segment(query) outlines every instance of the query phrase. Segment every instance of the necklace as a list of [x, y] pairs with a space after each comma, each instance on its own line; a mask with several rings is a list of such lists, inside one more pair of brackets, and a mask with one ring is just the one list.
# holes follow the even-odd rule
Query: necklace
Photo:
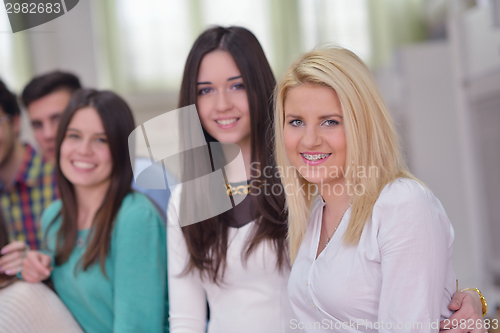
[[250, 192], [250, 188], [251, 186], [249, 183], [241, 185], [231, 185], [230, 183], [226, 183], [225, 185], [227, 190], [227, 194], [230, 196], [232, 196], [238, 194], [242, 195], [246, 195]]
[[246, 182], [234, 183], [233, 184], [227, 183], [225, 185], [227, 192], [228, 195], [231, 196], [239, 194], [242, 195], [246, 195], [250, 193], [251, 189], [252, 185], [255, 189], [257, 187], [261, 189], [262, 185], [254, 185], [257, 180], [253, 180], [254, 184], [251, 184], [252, 180], [247, 180]]
[[349, 209], [351, 205], [350, 203], [342, 215], [340, 219], [331, 236], [329, 238], [328, 236], [328, 232], [326, 230], [326, 226], [325, 228], [325, 232], [327, 232], [327, 240], [325, 246], [326, 247], [329, 243], [331, 239], [335, 233], [343, 218], [348, 209]]

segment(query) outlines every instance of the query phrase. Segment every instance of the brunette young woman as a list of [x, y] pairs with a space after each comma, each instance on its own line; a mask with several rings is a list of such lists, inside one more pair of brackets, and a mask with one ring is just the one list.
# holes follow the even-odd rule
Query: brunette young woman
[[[207, 194], [199, 189], [192, 190], [189, 183], [183, 183], [182, 191], [173, 192], [168, 211], [168, 270], [170, 294], [170, 327], [172, 332], [205, 332], [207, 328], [207, 301], [210, 313], [207, 332], [263, 332], [276, 333], [284, 331], [288, 315], [286, 285], [289, 270], [285, 242], [287, 229], [284, 212], [284, 196], [264, 191], [279, 183], [272, 158], [271, 132], [268, 127], [272, 122], [272, 111], [271, 98], [275, 83], [273, 75], [260, 44], [252, 33], [241, 27], [214, 27], [201, 34], [195, 42], [187, 59], [180, 95], [179, 107], [196, 104], [206, 141], [238, 144], [244, 160], [243, 179], [230, 180], [227, 192], [237, 201], [250, 191], [240, 204], [230, 211], [204, 221], [180, 228], [179, 224], [191, 211], [198, 211], [202, 202], [206, 201]], [[264, 167], [269, 167], [266, 174], [272, 177], [265, 178], [263, 171]], [[223, 182], [220, 189], [227, 191]], [[178, 210], [178, 206], [187, 208]]]
[[[300, 57], [288, 70], [276, 87], [276, 160], [282, 171], [281, 179], [286, 189], [289, 229], [289, 248], [293, 264], [287, 289], [297, 321], [306, 332], [332, 331], [365, 332], [438, 332], [439, 321], [452, 315], [448, 305], [456, 289], [456, 282], [451, 258], [454, 233], [443, 207], [431, 191], [408, 171], [398, 148], [397, 137], [392, 121], [373, 78], [365, 64], [350, 51], [340, 48], [330, 48], [310, 52]], [[479, 313], [461, 327], [479, 333], [483, 325]], [[448, 328], [453, 326], [450, 320]]]
[[128, 136], [135, 127], [132, 114], [126, 103], [113, 92], [84, 89], [74, 93], [67, 108], [62, 115], [56, 138], [57, 180], [61, 197], [44, 211], [41, 221], [47, 250], [40, 252], [30, 251], [23, 263], [22, 276], [26, 281], [35, 282], [51, 277], [56, 291], [83, 329], [88, 332], [164, 332], [166, 323], [166, 237], [164, 223], [154, 205], [143, 195], [131, 190], [132, 171], [127, 142]]
[[[292, 316], [286, 288], [289, 272], [288, 253], [286, 243], [287, 227], [284, 194], [273, 157], [272, 131], [273, 111], [271, 103], [275, 80], [260, 44], [252, 33], [241, 27], [213, 27], [201, 34], [194, 44], [187, 60], [181, 90], [179, 107], [196, 104], [206, 141], [238, 144], [243, 157], [246, 181], [226, 184], [235, 202], [239, 201], [238, 196], [249, 191], [249, 195], [233, 209], [213, 218], [180, 228], [184, 220], [192, 221], [191, 217], [211, 194], [188, 182], [184, 183], [182, 191], [173, 192], [168, 211], [168, 271], [170, 295], [170, 327], [172, 332], [205, 332], [207, 328], [207, 301], [210, 314], [207, 332], [281, 332], [292, 330], [291, 324]], [[473, 306], [480, 306], [479, 298], [470, 299], [468, 295], [460, 313], [465, 319], [474, 315]], [[457, 310], [461, 305], [466, 293], [457, 293]], [[189, 167], [199, 165], [189, 160], [185, 165]], [[193, 174], [205, 175], [207, 170]]]

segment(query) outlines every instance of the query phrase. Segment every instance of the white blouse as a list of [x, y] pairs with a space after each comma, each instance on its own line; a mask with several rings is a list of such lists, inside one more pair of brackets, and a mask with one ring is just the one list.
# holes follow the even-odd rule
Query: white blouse
[[207, 328], [207, 300], [210, 307], [210, 320], [208, 324], [208, 333], [256, 333], [278, 333], [287, 331], [285, 323], [291, 319], [291, 309], [286, 291], [289, 269], [285, 267], [281, 273], [276, 267], [277, 256], [270, 242], [261, 242], [253, 251], [246, 261], [242, 260], [242, 255], [246, 249], [246, 242], [256, 226], [255, 222], [251, 222], [240, 228], [229, 228], [227, 259], [227, 264], [223, 282], [218, 285], [208, 278], [201, 278], [198, 270], [182, 275], [189, 258], [186, 243], [177, 219], [176, 209], [172, 205], [179, 207], [180, 191], [173, 191], [169, 205], [168, 214], [168, 279], [171, 333], [204, 333]]
[[357, 246], [347, 246], [341, 243], [352, 212], [348, 209], [332, 239], [316, 260], [324, 203], [320, 197], [314, 204], [307, 231], [292, 269], [288, 285], [288, 290], [295, 317], [291, 322], [291, 327], [308, 332], [438, 332], [439, 320], [451, 316], [448, 306], [456, 287], [455, 276], [451, 258], [454, 232], [443, 207], [430, 190], [413, 180], [401, 178], [385, 186], [374, 206], [372, 216], [367, 222]]

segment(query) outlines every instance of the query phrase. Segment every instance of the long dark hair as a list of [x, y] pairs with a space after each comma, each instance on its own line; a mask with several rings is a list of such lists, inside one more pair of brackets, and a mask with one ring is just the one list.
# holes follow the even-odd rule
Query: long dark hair
[[[273, 117], [272, 95], [276, 82], [261, 45], [253, 34], [245, 28], [235, 27], [224, 28], [217, 26], [208, 29], [200, 35], [193, 45], [186, 62], [180, 94], [179, 107], [197, 104], [197, 82], [200, 64], [206, 54], [215, 50], [225, 50], [231, 55], [240, 71], [246, 90], [250, 112], [251, 128], [251, 153], [252, 167], [251, 175], [252, 185], [259, 184], [260, 195], [252, 195], [252, 203], [255, 208], [258, 227], [248, 244], [245, 259], [262, 240], [271, 240], [277, 254], [277, 265], [280, 269], [288, 264], [285, 242], [287, 231], [284, 195], [279, 190], [279, 194], [273, 194], [274, 185], [282, 187], [275, 168], [273, 153], [272, 129]], [[223, 278], [226, 259], [228, 240], [229, 216], [224, 213], [213, 218], [182, 228], [190, 255], [187, 271], [197, 268], [202, 272], [207, 272], [210, 278], [216, 283]], [[186, 194], [193, 192], [182, 190], [181, 203], [194, 200]], [[204, 129], [206, 141], [217, 141], [208, 134]], [[267, 172], [265, 177], [263, 170], [267, 167]], [[262, 194], [267, 187], [266, 195]]]
[[[109, 187], [102, 203], [97, 211], [92, 224], [89, 243], [82, 259], [82, 266], [84, 271], [91, 265], [99, 262], [103, 273], [105, 273], [104, 263], [110, 247], [111, 237], [115, 219], [124, 198], [131, 191], [131, 184], [133, 176], [128, 147], [127, 143], [129, 134], [134, 130], [135, 124], [131, 110], [123, 99], [111, 91], [98, 91], [91, 89], [80, 89], [73, 94], [68, 106], [61, 116], [56, 138], [56, 161], [60, 161], [60, 151], [70, 122], [76, 112], [85, 107], [91, 107], [96, 110], [103, 124], [112, 159], [112, 168]], [[76, 244], [78, 230], [77, 226], [78, 214], [78, 208], [73, 184], [62, 174], [60, 163], [56, 163], [56, 174], [59, 191], [62, 202], [62, 208], [60, 214], [55, 218], [62, 217], [62, 222], [57, 237], [55, 261], [59, 265], [67, 261]]]
[[[0, 210], [0, 249], [7, 245], [9, 242], [9, 237], [6, 225], [3, 216], [3, 214]], [[5, 280], [0, 287], [0, 289], [4, 288], [8, 286], [12, 283], [17, 280], [15, 276], [8, 276], [4, 273], [0, 273], [0, 277]]]

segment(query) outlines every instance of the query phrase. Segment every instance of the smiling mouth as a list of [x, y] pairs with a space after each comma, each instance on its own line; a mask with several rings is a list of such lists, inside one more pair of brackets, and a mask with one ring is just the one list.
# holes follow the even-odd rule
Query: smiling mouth
[[95, 167], [97, 165], [93, 164], [84, 162], [77, 161], [73, 161], [72, 164], [76, 167], [82, 169], [91, 169]]
[[232, 119], [216, 120], [217, 123], [221, 125], [229, 125], [237, 121], [238, 120], [240, 119], [238, 118], [232, 118]]
[[301, 154], [306, 160], [313, 161], [318, 161], [326, 158], [331, 155], [331, 153], [325, 154], [314, 154], [316, 155], [305, 154], [301, 153]]

